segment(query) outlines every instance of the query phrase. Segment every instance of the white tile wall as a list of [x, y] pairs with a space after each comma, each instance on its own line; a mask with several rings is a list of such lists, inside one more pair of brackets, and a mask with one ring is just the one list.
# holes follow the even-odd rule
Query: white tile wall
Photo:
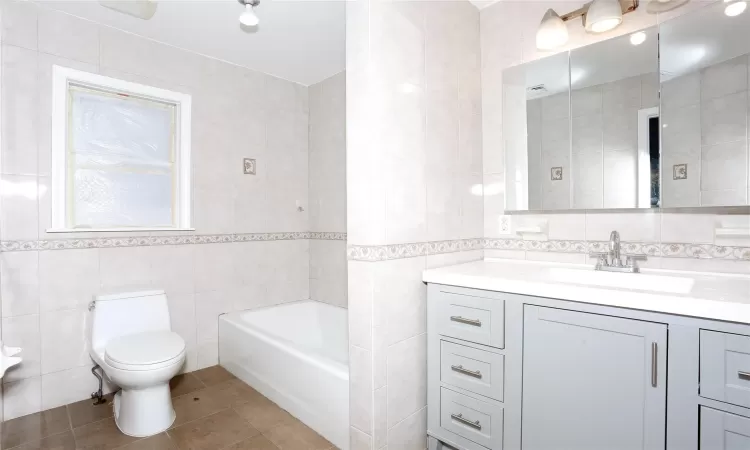
[[[133, 236], [127, 233], [50, 234], [49, 175], [50, 171], [51, 73], [55, 64], [184, 93], [193, 96], [194, 225], [198, 234], [314, 231], [345, 232], [344, 74], [339, 74], [313, 87], [314, 103], [310, 106], [307, 87], [211, 59], [47, 9], [25, 1], [3, 0], [0, 4], [1, 50], [0, 233], [2, 241]], [[156, 287], [167, 291], [173, 328], [186, 340], [188, 353], [185, 370], [190, 371], [218, 362], [217, 314], [310, 298], [313, 285], [318, 299], [346, 306], [345, 242], [316, 241], [294, 240], [191, 245], [0, 252], [0, 296], [2, 300], [2, 342], [23, 348], [24, 362], [6, 374], [0, 399], [5, 420], [85, 398], [96, 388], [87, 347], [88, 303], [98, 293]], [[258, 169], [256, 176], [242, 174], [242, 158], [255, 158]], [[314, 191], [315, 207], [308, 203], [308, 190]]]
[[[489, 163], [483, 155], [479, 31], [479, 12], [469, 2], [392, 2], [377, 0], [358, 0], [347, 3], [347, 210], [349, 245], [376, 245], [475, 238], [482, 235], [482, 217], [490, 187], [483, 189], [483, 165]], [[388, 448], [415, 450], [426, 449], [426, 289], [420, 278], [423, 268], [481, 259], [481, 251], [372, 262], [348, 261], [351, 395], [352, 442], [363, 442], [377, 450]], [[361, 390], [364, 382], [369, 390]]]
[[[748, 96], [748, 55], [744, 55], [703, 69], [698, 73], [690, 74], [670, 80], [664, 84], [663, 102], [669, 106], [664, 108], [663, 119], [665, 126], [663, 136], [663, 149], [665, 160], [662, 173], [665, 206], [726, 205], [747, 204], [748, 186], [748, 160], [749, 154], [747, 138]], [[672, 169], [674, 164], [688, 164], [688, 179], [673, 180]]]
[[[310, 230], [325, 232], [346, 232], [346, 73], [342, 72], [309, 87], [309, 206]], [[320, 240], [310, 242], [310, 298], [337, 306], [347, 307], [347, 282], [346, 241], [326, 241]]]

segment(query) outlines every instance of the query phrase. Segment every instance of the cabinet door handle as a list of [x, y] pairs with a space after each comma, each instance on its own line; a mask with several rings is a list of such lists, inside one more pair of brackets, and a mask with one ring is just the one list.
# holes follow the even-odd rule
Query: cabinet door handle
[[451, 316], [449, 320], [453, 321], [470, 325], [477, 326], [481, 327], [482, 323], [480, 320], [470, 319], [465, 318], [460, 316]]
[[476, 429], [481, 431], [482, 427], [478, 420], [473, 422], [463, 417], [462, 414], [451, 414], [451, 418]]
[[657, 387], [658, 375], [657, 369], [658, 363], [658, 345], [656, 342], [652, 342], [651, 347], [651, 383], [652, 387]]
[[741, 379], [746, 380], [750, 380], [750, 372], [738, 371], [738, 377]]
[[455, 366], [457, 365], [452, 365], [451, 368], [454, 371], [467, 375], [477, 378], [481, 379], [482, 375], [480, 371], [473, 371], [466, 369], [461, 365]]

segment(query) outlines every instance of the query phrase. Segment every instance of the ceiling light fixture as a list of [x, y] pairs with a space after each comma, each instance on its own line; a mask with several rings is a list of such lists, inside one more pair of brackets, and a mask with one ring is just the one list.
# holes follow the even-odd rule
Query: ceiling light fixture
[[635, 11], [639, 5], [639, 0], [593, 0], [578, 9], [560, 16], [552, 9], [547, 10], [537, 30], [536, 39], [537, 48], [541, 50], [551, 50], [566, 44], [568, 37], [568, 31], [565, 23], [575, 18], [582, 17], [584, 27], [587, 32], [594, 33], [602, 33], [613, 29], [621, 24], [623, 20], [623, 15]]
[[239, 16], [239, 20], [242, 25], [253, 27], [259, 25], [259, 17], [255, 14], [254, 9], [256, 7], [260, 4], [260, 0], [238, 0], [240, 4], [245, 5], [245, 11]]
[[585, 16], [585, 31], [595, 33], [601, 33], [612, 30], [621, 24], [623, 20], [623, 16], [621, 6], [619, 0], [594, 0], [590, 5]]
[[558, 14], [552, 9], [548, 9], [543, 17], [536, 34], [536, 45], [539, 50], [551, 50], [565, 44], [568, 40], [568, 32], [567, 27]]
[[641, 31], [640, 31], [630, 35], [630, 41], [632, 45], [636, 46], [641, 44], [646, 41], [647, 37], [645, 32]]
[[747, 1], [737, 1], [739, 2], [732, 3], [726, 6], [725, 11], [725, 15], [732, 17], [737, 16], [745, 11], [747, 7]]

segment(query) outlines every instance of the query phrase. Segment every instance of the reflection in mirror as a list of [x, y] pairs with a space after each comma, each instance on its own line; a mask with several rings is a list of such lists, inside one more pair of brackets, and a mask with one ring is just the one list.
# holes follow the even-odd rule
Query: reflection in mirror
[[572, 209], [626, 208], [647, 208], [659, 205], [659, 118], [658, 33], [656, 27], [573, 50], [570, 55], [571, 77], [572, 191]]
[[569, 61], [567, 53], [562, 53], [505, 70], [503, 74], [503, 131], [506, 162], [506, 210], [549, 210], [570, 209], [571, 193], [569, 115], [570, 110], [569, 81]]
[[750, 12], [740, 12], [732, 6], [742, 2], [729, 3], [719, 2], [662, 24], [660, 28], [661, 52], [662, 112], [662, 186], [664, 207], [725, 206], [744, 205], [748, 203], [748, 154], [747, 131], [748, 97], [748, 55], [750, 51]]

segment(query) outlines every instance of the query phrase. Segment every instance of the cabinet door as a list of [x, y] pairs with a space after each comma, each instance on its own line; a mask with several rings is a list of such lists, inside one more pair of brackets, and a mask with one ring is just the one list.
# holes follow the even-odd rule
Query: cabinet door
[[701, 407], [700, 418], [701, 422], [700, 429], [700, 450], [747, 450], [750, 446], [750, 419], [705, 407]]
[[656, 450], [665, 448], [666, 400], [666, 370], [667, 326], [662, 324], [529, 305], [524, 308], [522, 442], [523, 450], [600, 449], [634, 450], [641, 449]]

